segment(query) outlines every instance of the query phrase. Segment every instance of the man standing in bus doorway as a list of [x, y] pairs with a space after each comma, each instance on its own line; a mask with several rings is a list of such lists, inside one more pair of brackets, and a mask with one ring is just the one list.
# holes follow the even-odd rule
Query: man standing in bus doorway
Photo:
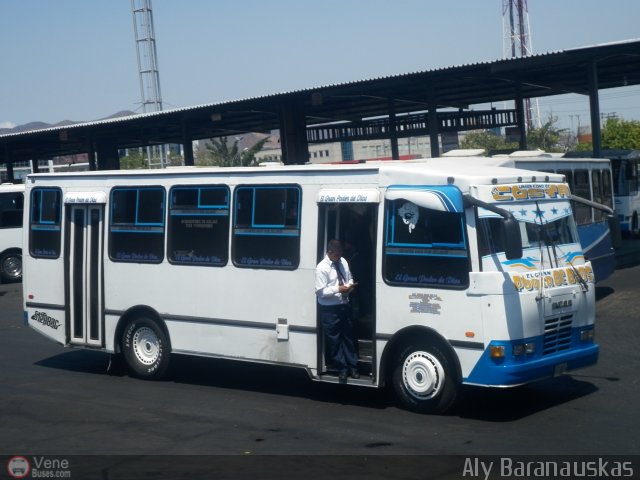
[[324, 334], [325, 350], [325, 359], [328, 370], [339, 370], [339, 382], [345, 383], [348, 375], [355, 379], [359, 378], [357, 366], [357, 353], [351, 315], [351, 307], [349, 303], [349, 294], [355, 286], [347, 261], [342, 257], [343, 249], [341, 242], [337, 240], [331, 240], [328, 244], [326, 255], [316, 268], [315, 290], [320, 309], [321, 320]]

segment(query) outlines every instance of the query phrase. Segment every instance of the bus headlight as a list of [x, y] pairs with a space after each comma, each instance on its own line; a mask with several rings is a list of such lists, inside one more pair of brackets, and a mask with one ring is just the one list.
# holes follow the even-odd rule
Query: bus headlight
[[595, 331], [593, 327], [580, 331], [580, 341], [585, 342], [592, 342], [594, 341]]
[[535, 353], [535, 343], [531, 342], [520, 344], [514, 344], [512, 348], [512, 353], [514, 356], [529, 355]]

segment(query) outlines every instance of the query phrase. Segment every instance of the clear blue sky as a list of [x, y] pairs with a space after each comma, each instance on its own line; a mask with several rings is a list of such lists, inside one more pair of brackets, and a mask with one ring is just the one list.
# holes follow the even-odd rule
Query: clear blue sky
[[[330, 84], [498, 59], [503, 55], [502, 0], [152, 0], [163, 102], [166, 109], [225, 101]], [[0, 0], [0, 127], [39, 121], [54, 123], [64, 120], [87, 121], [103, 118], [121, 110], [141, 111], [138, 70], [130, 0]], [[640, 38], [640, 0], [528, 0], [529, 18], [534, 53], [539, 53]], [[566, 96], [539, 100], [541, 116], [557, 115], [562, 125], [590, 124], [587, 98]], [[601, 110], [628, 119], [640, 119], [640, 87], [600, 91]]]

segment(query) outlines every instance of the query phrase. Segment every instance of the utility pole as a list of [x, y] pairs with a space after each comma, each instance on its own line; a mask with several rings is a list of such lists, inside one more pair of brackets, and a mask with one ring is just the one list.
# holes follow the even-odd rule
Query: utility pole
[[[527, 0], [503, 0], [502, 17], [503, 15], [503, 58], [512, 58], [528, 56], [533, 54], [529, 24]], [[538, 104], [536, 99], [533, 104], [529, 98], [524, 100], [525, 106], [525, 119], [527, 130], [541, 125]]]
[[[140, 83], [141, 101], [144, 113], [159, 111], [163, 110], [158, 66], [151, 0], [131, 0], [131, 4], [133, 17], [134, 35], [136, 46]], [[166, 154], [164, 145], [155, 145], [147, 147], [147, 159], [149, 168], [158, 167], [163, 169], [166, 165]]]

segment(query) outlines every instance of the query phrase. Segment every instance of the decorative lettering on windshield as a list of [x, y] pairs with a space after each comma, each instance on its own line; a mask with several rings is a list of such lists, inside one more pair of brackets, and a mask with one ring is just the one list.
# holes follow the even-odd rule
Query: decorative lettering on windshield
[[542, 286], [544, 289], [562, 286], [581, 284], [580, 278], [587, 283], [595, 283], [595, 279], [592, 268], [588, 265], [574, 267], [575, 269], [569, 268], [562, 268], [549, 271], [549, 270], [519, 274], [513, 274], [511, 278], [515, 288], [519, 292], [540, 290], [541, 286], [541, 281], [544, 282]]
[[553, 199], [564, 198], [568, 199], [571, 197], [568, 185], [564, 184], [525, 184], [521, 185], [504, 185], [493, 187], [490, 193], [495, 201], [517, 201], [532, 200]]

